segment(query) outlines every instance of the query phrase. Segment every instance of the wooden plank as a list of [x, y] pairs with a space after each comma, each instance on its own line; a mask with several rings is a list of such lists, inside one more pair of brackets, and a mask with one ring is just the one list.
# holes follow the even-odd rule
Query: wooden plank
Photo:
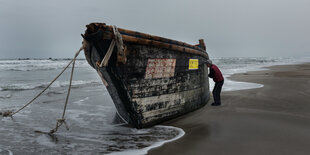
[[[207, 53], [203, 51], [197, 50], [190, 48], [182, 46], [176, 45], [171, 44], [162, 42], [160, 41], [156, 41], [147, 39], [139, 38], [131, 36], [126, 35], [122, 35], [123, 42], [138, 44], [155, 46], [161, 48], [163, 48], [176, 51], [188, 53], [198, 55], [203, 57], [207, 59], [209, 59], [209, 57]], [[113, 38], [113, 34], [110, 32], [104, 32], [103, 39], [108, 39], [108, 40]]]
[[[187, 43], [174, 40], [161, 37], [144, 33], [139, 32], [125, 29], [121, 28], [118, 28], [119, 32], [122, 34], [132, 36], [139, 38], [142, 38], [150, 40], [158, 41], [167, 43], [181, 46], [185, 46], [186, 47], [195, 49], [201, 51], [205, 51], [204, 49], [194, 45], [187, 44]], [[113, 33], [112, 26], [105, 25], [104, 27], [109, 31]]]
[[150, 45], [158, 47], [172, 50], [177, 51], [188, 53], [192, 54], [199, 55], [206, 58], [206, 59], [210, 59], [209, 58], [207, 53], [196, 50], [189, 48], [176, 45], [168, 44], [169, 43], [164, 43], [159, 41], [155, 41], [146, 39], [143, 39], [131, 36], [123, 35], [122, 35], [124, 43], [125, 42], [133, 43], [137, 44]]

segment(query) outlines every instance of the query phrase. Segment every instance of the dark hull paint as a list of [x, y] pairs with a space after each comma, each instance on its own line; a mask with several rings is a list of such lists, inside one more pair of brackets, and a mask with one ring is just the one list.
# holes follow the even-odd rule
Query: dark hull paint
[[[207, 58], [193, 54], [170, 50], [154, 46], [129, 43], [125, 43], [127, 50], [127, 61], [125, 64], [117, 62], [117, 53], [115, 48], [107, 67], [100, 68], [97, 64], [102, 60], [110, 44], [111, 40], [96, 36], [88, 37], [85, 34], [86, 43], [84, 49], [86, 58], [90, 65], [96, 70], [104, 82], [120, 116], [130, 124], [137, 128], [149, 127], [164, 121], [184, 114], [200, 108], [206, 104], [210, 98], [208, 74], [208, 69], [204, 62]], [[199, 65], [198, 69], [189, 70], [189, 59], [198, 59]], [[163, 67], [155, 67], [155, 70], [150, 71], [150, 60], [164, 64]], [[155, 76], [154, 72], [162, 70], [168, 71], [167, 74], [162, 73]], [[167, 62], [174, 65], [165, 66]], [[146, 76], [151, 73], [151, 77]]]

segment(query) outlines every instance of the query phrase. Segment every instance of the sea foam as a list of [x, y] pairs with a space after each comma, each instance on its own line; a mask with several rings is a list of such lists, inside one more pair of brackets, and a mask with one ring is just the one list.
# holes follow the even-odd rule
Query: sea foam
[[159, 147], [166, 143], [174, 141], [184, 136], [185, 134], [184, 130], [183, 129], [171, 126], [157, 125], [153, 127], [159, 127], [169, 129], [173, 129], [178, 131], [180, 133], [177, 136], [171, 139], [162, 141], [156, 142], [153, 144], [147, 147], [140, 149], [133, 150], [129, 150], [118, 152], [114, 152], [107, 155], [142, 155], [147, 154], [149, 150]]
[[[245, 73], [249, 71], [259, 71], [266, 70], [268, 69], [264, 67], [267, 67], [277, 65], [281, 65], [298, 64], [308, 62], [310, 62], [310, 57], [297, 58], [287, 57], [280, 58], [264, 57], [252, 57], [254, 58], [243, 57], [227, 58], [223, 57], [225, 58], [211, 58], [214, 64], [216, 64], [221, 70], [225, 79], [223, 87], [223, 91], [232, 91], [249, 89], [262, 88], [264, 85], [256, 83], [242, 82], [234, 81], [229, 79], [230, 75], [241, 73]], [[212, 90], [214, 86], [214, 83], [212, 79], [209, 79], [210, 86], [210, 90]]]
[[0, 148], [0, 154], [3, 155], [1, 154], [5, 155], [3, 154], [13, 155], [13, 152], [10, 150], [5, 150]]
[[[3, 126], [10, 126], [11, 131], [4, 130], [0, 130], [0, 137], [5, 141], [0, 146], [2, 153], [9, 154], [8, 148], [13, 152], [23, 152], [26, 154], [37, 154], [43, 151], [47, 151], [52, 154], [61, 154], [60, 150], [66, 149], [67, 153], [76, 154], [96, 154], [100, 153], [123, 154], [145, 154], [151, 149], [181, 138], [185, 133], [182, 129], [168, 126], [156, 126], [152, 128], [138, 130], [122, 126], [115, 127], [115, 124], [111, 124], [112, 118], [115, 114], [115, 109], [111, 100], [107, 100], [108, 96], [103, 90], [104, 86], [96, 74], [85, 74], [89, 69], [93, 70], [85, 60], [80, 60], [88, 67], [82, 68], [76, 72], [77, 76], [80, 80], [73, 81], [74, 87], [83, 87], [86, 89], [80, 89], [84, 94], [92, 94], [92, 96], [73, 95], [71, 99], [82, 104], [71, 104], [66, 114], [71, 131], [60, 131], [58, 134], [59, 140], [56, 145], [50, 145], [50, 143], [39, 143], [50, 140], [35, 134], [30, 136], [33, 130], [37, 130], [43, 124], [54, 121], [51, 116], [55, 116], [55, 111], [60, 111], [55, 104], [34, 104], [19, 114], [19, 120], [23, 120], [24, 124], [12, 122], [5, 119], [1, 119]], [[27, 67], [23, 68], [19, 60], [6, 62], [0, 59], [0, 64], [5, 65], [12, 65], [8, 68], [4, 67], [0, 65], [1, 77], [0, 89], [11, 90], [18, 89], [16, 90], [39, 89], [45, 87], [48, 83], [44, 77], [33, 76], [26, 79], [22, 76], [18, 77], [15, 73], [25, 73], [27, 72], [1, 71], [8, 69], [18, 69], [22, 70], [26, 69], [35, 70], [34, 73], [38, 73], [47, 74], [39, 67], [30, 65], [37, 65], [35, 61], [39, 61], [38, 64], [48, 69], [50, 64], [56, 66], [54, 69], [59, 69], [64, 67], [69, 61], [67, 60], [55, 61], [62, 64], [58, 66], [51, 60], [42, 61], [40, 60], [31, 61], [27, 66], [27, 61], [23, 62]], [[218, 65], [224, 74], [225, 78], [235, 73], [239, 73], [257, 69], [261, 67], [280, 64], [291, 64], [297, 61], [290, 59], [252, 58], [212, 58], [213, 62]], [[14, 104], [2, 104], [2, 109], [16, 109], [19, 102], [23, 102], [24, 98], [10, 99], [15, 98], [15, 94], [23, 94], [23, 92], [19, 93], [15, 92], [6, 92], [2, 90], [1, 95], [5, 98], [10, 97], [9, 99]], [[240, 90], [243, 83], [235, 82], [225, 79], [224, 90]], [[51, 97], [46, 95], [47, 100], [53, 99], [59, 93], [66, 92], [66, 89], [50, 89], [57, 92]], [[68, 81], [57, 81], [52, 87], [61, 87], [68, 86]], [[246, 83], [248, 89], [255, 86], [250, 83]], [[49, 107], [48, 111], [41, 111], [44, 106]], [[102, 86], [97, 87], [85, 87], [99, 84]], [[22, 146], [17, 143], [21, 141], [24, 142]], [[12, 93], [12, 97], [8, 96], [8, 93]], [[13, 82], [6, 82], [10, 80], [11, 78]], [[212, 78], [209, 82], [212, 83]], [[84, 64], [77, 64], [83, 66]], [[43, 80], [43, 82], [37, 82]], [[158, 129], [159, 127], [164, 129]]]
[[[43, 70], [50, 70], [61, 69], [65, 67], [68, 64], [70, 60], [0, 60], [0, 71], [24, 71]], [[87, 68], [89, 67], [88, 63], [84, 60], [77, 60], [76, 62], [76, 66], [74, 67], [81, 68], [79, 67]]]
[[[14, 84], [0, 85], [0, 91], [15, 91], [28, 90], [40, 88], [44, 88], [50, 83], [48, 82], [37, 82], [35, 83], [18, 83]], [[72, 81], [72, 87], [75, 88], [82, 86], [90, 85], [94, 85], [101, 84], [101, 82], [96, 80], [91, 80], [87, 81], [81, 80], [75, 80], [77, 81]], [[49, 87], [55, 88], [60, 87], [64, 87], [69, 85], [69, 81], [56, 81]]]

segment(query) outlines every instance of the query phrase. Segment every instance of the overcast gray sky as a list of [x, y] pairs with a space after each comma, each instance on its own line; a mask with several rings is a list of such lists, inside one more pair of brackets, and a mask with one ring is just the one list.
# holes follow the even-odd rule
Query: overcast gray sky
[[86, 24], [93, 22], [103, 22], [109, 25], [115, 25], [119, 27], [165, 37], [194, 44], [198, 43], [199, 38], [205, 39], [207, 47], [207, 51], [211, 57], [255, 57], [259, 56], [264, 57], [273, 57], [310, 56], [310, 0], [152, 0], [154, 1], [146, 0], [0, 0], [0, 58], [46, 58], [51, 57], [55, 58], [68, 57], [72, 57], [75, 52], [81, 45], [82, 39], [80, 34], [84, 32]]

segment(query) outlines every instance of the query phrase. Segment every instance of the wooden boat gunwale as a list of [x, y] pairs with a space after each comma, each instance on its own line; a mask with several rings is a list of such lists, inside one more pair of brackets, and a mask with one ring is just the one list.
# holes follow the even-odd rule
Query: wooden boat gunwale
[[[121, 28], [117, 28], [122, 36], [124, 42], [156, 46], [181, 52], [189, 53], [199, 55], [206, 58], [206, 59], [210, 59], [207, 53], [206, 52], [206, 47], [203, 40], [199, 40], [199, 44], [197, 45], [191, 45], [184, 42], [182, 42], [157, 36], [139, 32], [135, 31], [133, 31]], [[87, 29], [86, 34], [82, 36], [85, 38], [85, 35], [95, 33], [103, 33], [102, 37], [104, 37], [101, 39], [113, 39], [114, 37], [112, 26], [103, 24], [104, 23], [90, 23], [92, 24], [86, 25]], [[100, 32], [100, 30], [102, 31], [104, 32]]]

